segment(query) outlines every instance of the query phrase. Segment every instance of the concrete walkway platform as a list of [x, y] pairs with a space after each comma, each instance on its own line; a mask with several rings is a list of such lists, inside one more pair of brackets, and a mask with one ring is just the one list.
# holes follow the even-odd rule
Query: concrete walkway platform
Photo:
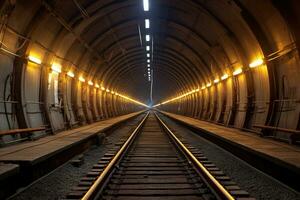
[[300, 147], [288, 144], [268, 138], [264, 138], [252, 133], [233, 128], [230, 128], [212, 123], [188, 117], [171, 113], [160, 111], [163, 114], [186, 126], [205, 138], [210, 140], [257, 168], [268, 174], [299, 191], [300, 191], [300, 186], [299, 182], [300, 178]]
[[19, 165], [15, 164], [10, 164], [0, 163], [0, 199], [4, 199], [8, 194], [12, 194], [17, 183], [18, 182], [17, 179], [19, 175]]
[[[23, 142], [18, 144], [0, 148], [0, 163], [7, 163], [0, 165], [0, 184], [3, 183], [2, 179], [6, 177], [8, 165], [18, 166], [18, 175], [20, 178], [17, 182], [21, 182], [21, 186], [27, 184], [51, 171], [76, 155], [82, 152], [92, 145], [97, 143], [97, 138], [103, 133], [119, 125], [124, 122], [141, 114], [144, 111], [141, 111], [101, 121], [70, 130], [60, 132], [54, 135], [44, 137], [34, 141]], [[0, 193], [3, 191], [0, 188]]]
[[113, 118], [87, 125], [77, 128], [70, 130], [64, 131], [54, 135], [44, 137], [39, 139], [35, 141], [30, 141], [2, 148], [0, 148], [0, 162], [11, 162], [15, 163], [24, 162], [29, 162], [33, 164], [40, 162], [48, 158], [61, 151], [63, 151], [80, 142], [94, 136], [99, 133], [104, 132], [109, 129], [116, 125], [140, 114], [142, 112], [134, 113]]

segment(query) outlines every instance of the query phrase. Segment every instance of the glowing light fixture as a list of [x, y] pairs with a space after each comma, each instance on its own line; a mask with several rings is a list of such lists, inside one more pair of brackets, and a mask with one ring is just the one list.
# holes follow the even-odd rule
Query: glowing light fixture
[[101, 90], [105, 91], [106, 89], [102, 86], [101, 85]]
[[115, 94], [115, 92], [113, 91], [111, 91], [111, 94]]
[[146, 51], [150, 51], [150, 46], [146, 46]]
[[249, 64], [250, 69], [251, 68], [254, 68], [259, 66], [263, 64], [264, 62], [264, 60], [262, 59], [258, 59]]
[[106, 92], [110, 92], [110, 90], [108, 89], [106, 89]]
[[145, 28], [148, 29], [150, 28], [150, 20], [149, 19], [145, 19]]
[[93, 86], [93, 82], [91, 81], [92, 80], [88, 81], [88, 84], [91, 86]]
[[239, 69], [236, 69], [233, 73], [234, 76], [241, 74], [243, 72], [242, 68], [237, 68]]
[[229, 77], [228, 74], [224, 74], [221, 78], [221, 80], [224, 80], [228, 78]]
[[70, 70], [67, 74], [69, 77], [74, 78], [75, 76], [73, 72], [71, 71]]
[[205, 86], [208, 87], [212, 86], [211, 85], [211, 83], [209, 83]]
[[202, 85], [201, 90], [204, 90], [206, 87], [207, 86], [203, 86]]
[[96, 89], [97, 88], [100, 88], [99, 84], [95, 84]]
[[146, 37], [146, 41], [149, 42], [150, 40], [150, 35], [147, 34]]
[[149, 11], [149, 0], [143, 0], [143, 5], [144, 11]]
[[219, 78], [216, 78], [214, 81], [214, 83], [218, 83], [220, 81]]
[[150, 53], [147, 53], [147, 57], [149, 58], [150, 57]]
[[62, 66], [61, 65], [57, 63], [53, 63], [51, 67], [52, 71], [59, 73], [61, 73], [61, 68]]
[[29, 61], [30, 61], [36, 64], [41, 64], [42, 62], [40, 59], [31, 55], [28, 56]]
[[147, 67], [150, 67], [150, 64], [147, 64]]
[[147, 59], [147, 63], [150, 63], [150, 59]]
[[84, 82], [85, 82], [85, 80], [81, 75], [79, 78], [79, 81]]

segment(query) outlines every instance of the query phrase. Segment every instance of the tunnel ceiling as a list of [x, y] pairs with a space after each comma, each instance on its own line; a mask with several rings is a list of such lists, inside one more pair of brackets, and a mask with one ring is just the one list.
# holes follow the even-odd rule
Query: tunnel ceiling
[[[147, 64], [145, 35], [150, 34], [152, 40], [148, 43], [151, 47], [151, 64], [153, 83], [153, 100], [154, 104], [176, 94], [192, 89], [200, 87], [217, 75], [219, 76], [226, 70], [232, 71], [236, 65], [243, 65], [254, 56], [242, 48], [248, 47], [254, 49], [262, 54], [268, 52], [259, 46], [255, 37], [255, 30], [250, 26], [258, 22], [254, 20], [259, 18], [259, 14], [254, 15], [255, 1], [223, 0], [150, 0], [150, 9], [147, 13], [143, 9], [143, 0], [70, 0], [64, 1], [58, 0], [48, 1], [23, 1], [18, 6], [27, 7], [32, 15], [31, 21], [27, 23], [27, 27], [18, 27], [17, 22], [13, 28], [24, 31], [31, 38], [49, 48], [59, 56], [70, 61], [96, 79], [100, 80], [107, 86], [115, 90], [121, 91], [146, 103], [150, 103], [151, 83], [147, 76]], [[274, 9], [271, 1], [262, 1], [261, 6], [268, 10]], [[145, 29], [145, 18], [150, 19], [150, 29]], [[268, 51], [272, 51], [272, 47], [269, 47]], [[45, 39], [50, 35], [50, 39]]]

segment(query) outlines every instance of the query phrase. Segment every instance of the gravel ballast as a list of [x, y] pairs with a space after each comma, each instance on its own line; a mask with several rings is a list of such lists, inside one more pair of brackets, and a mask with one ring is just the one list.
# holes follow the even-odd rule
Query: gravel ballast
[[[18, 193], [9, 199], [18, 200], [50, 200], [63, 199], [66, 195], [74, 187], [76, 187], [80, 179], [92, 169], [93, 165], [97, 163], [110, 147], [114, 146], [114, 144], [118, 142], [122, 136], [124, 136], [134, 129], [138, 124], [141, 120], [144, 115], [140, 115], [134, 119], [127, 122], [122, 125], [107, 136], [103, 144], [99, 146], [92, 146], [90, 149], [83, 153], [83, 157], [84, 161], [82, 165], [78, 167], [73, 166], [70, 161], [60, 167], [51, 173], [38, 180], [26, 188], [20, 189], [19, 193]], [[75, 159], [79, 156], [76, 156], [72, 159]]]
[[188, 129], [183, 127], [167, 117], [160, 115], [160, 116], [172, 130], [176, 130], [176, 133], [184, 138], [191, 144], [195, 147], [199, 148], [210, 161], [211, 161], [243, 189], [249, 192], [251, 195], [253, 197], [260, 200], [300, 200], [300, 194], [294, 190], [284, 185], [271, 177], [256, 169], [227, 151], [221, 148], [209, 141], [205, 139]]

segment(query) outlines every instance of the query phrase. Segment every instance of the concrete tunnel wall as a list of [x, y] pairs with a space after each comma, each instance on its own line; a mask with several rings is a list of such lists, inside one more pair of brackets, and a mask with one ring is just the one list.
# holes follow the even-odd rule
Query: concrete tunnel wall
[[[190, 1], [176, 0], [153, 2], [153, 9], [157, 8], [154, 19], [158, 27], [154, 27], [155, 37], [160, 41], [155, 44], [153, 72], [155, 76], [153, 89], [154, 93], [153, 103], [160, 103], [173, 97], [179, 96], [195, 89], [200, 91], [158, 107], [160, 109], [220, 124], [259, 132], [262, 129], [254, 128], [256, 124], [300, 130], [299, 80], [300, 74], [299, 47], [300, 27], [299, 2], [295, 0], [287, 1], [274, 0], [254, 1], [248, 0]], [[49, 132], [55, 132], [143, 109], [144, 107], [88, 84], [89, 80], [104, 86], [112, 91], [117, 91], [147, 102], [149, 84], [142, 80], [144, 71], [139, 66], [143, 64], [136, 24], [140, 23], [139, 12], [133, 12], [141, 5], [135, 1], [116, 2], [105, 0], [99, 2], [89, 1], [81, 2], [83, 7], [88, 11], [89, 17], [84, 16], [71, 1], [17, 1], [7, 0], [0, 3], [1, 14], [0, 93], [0, 130], [46, 126]], [[60, 63], [63, 71], [59, 74], [51, 72], [51, 63]], [[256, 68], [250, 68], [249, 64], [258, 59], [263, 59], [264, 63]], [[33, 55], [41, 60], [43, 64], [36, 64], [28, 60], [28, 55]], [[290, 137], [287, 133], [276, 131], [276, 137], [282, 139]], [[4, 142], [18, 139], [18, 137], [6, 136], [1, 138]], [[220, 79], [225, 74], [230, 76], [226, 79], [214, 84], [214, 79]], [[233, 72], [240, 68], [244, 71], [234, 77]], [[68, 71], [74, 72], [75, 78], [67, 76]], [[85, 83], [78, 81], [80, 76], [85, 77]], [[209, 82], [213, 85], [202, 90]], [[126, 56], [122, 55], [126, 48]], [[43, 132], [36, 136], [47, 134]]]
[[[36, 137], [64, 130], [105, 119], [134, 112], [145, 108], [136, 104], [111, 92], [116, 91], [113, 85], [106, 84], [105, 87], [110, 89], [110, 92], [94, 86], [97, 84], [105, 84], [94, 79], [94, 72], [88, 60], [88, 56], [84, 55], [85, 49], [73, 43], [75, 38], [63, 31], [61, 25], [55, 20], [51, 20], [51, 15], [40, 10], [40, 6], [38, 1], [31, 1], [31, 3], [24, 1], [17, 2], [14, 6], [9, 1], [5, 1], [1, 6], [1, 16], [2, 20], [1, 29], [1, 45], [0, 64], [1, 68], [0, 79], [0, 130], [34, 127], [47, 127], [46, 131], [34, 134]], [[53, 72], [50, 67], [52, 62], [57, 62], [64, 66], [61, 73]], [[37, 64], [26, 59], [29, 54], [34, 55], [42, 60], [42, 64]], [[1, 142], [8, 142], [20, 139], [20, 137], [8, 136], [3, 136]], [[67, 71], [72, 71], [76, 77], [71, 77], [67, 75]], [[85, 82], [78, 81], [79, 76], [84, 76]], [[95, 81], [93, 86], [87, 84], [89, 80]], [[74, 63], [82, 67], [81, 69], [75, 68]], [[70, 60], [63, 58], [69, 56]]]
[[[214, 54], [217, 66], [211, 66], [213, 74], [206, 77], [206, 80], [199, 84], [188, 87], [166, 99], [158, 104], [159, 109], [227, 126], [250, 130], [255, 132], [259, 132], [263, 129], [253, 127], [256, 125], [268, 125], [274, 127], [286, 128], [294, 130], [299, 130], [299, 113], [300, 109], [299, 100], [299, 71], [300, 73], [299, 52], [295, 46], [299, 37], [297, 30], [293, 30], [285, 20], [276, 6], [276, 1], [261, 1], [258, 3], [254, 1], [241, 1], [239, 6], [247, 8], [247, 12], [228, 21], [227, 25], [231, 26], [232, 35], [222, 35], [220, 39], [221, 46], [215, 49]], [[255, 68], [250, 68], [249, 64], [260, 57], [265, 60], [263, 64]], [[288, 139], [290, 134], [280, 131], [276, 131], [275, 137], [284, 140]], [[197, 92], [167, 103], [162, 103], [185, 94], [193, 90]], [[240, 68], [244, 71], [241, 74], [234, 76], [233, 71]], [[226, 80], [220, 80], [223, 74], [230, 75]], [[293, 19], [291, 23], [299, 23], [298, 19]], [[292, 4], [289, 0], [290, 5], [299, 6], [299, 3]], [[218, 83], [214, 83], [215, 79], [219, 79]], [[228, 66], [228, 60], [232, 67]], [[225, 20], [229, 17], [223, 16]]]

